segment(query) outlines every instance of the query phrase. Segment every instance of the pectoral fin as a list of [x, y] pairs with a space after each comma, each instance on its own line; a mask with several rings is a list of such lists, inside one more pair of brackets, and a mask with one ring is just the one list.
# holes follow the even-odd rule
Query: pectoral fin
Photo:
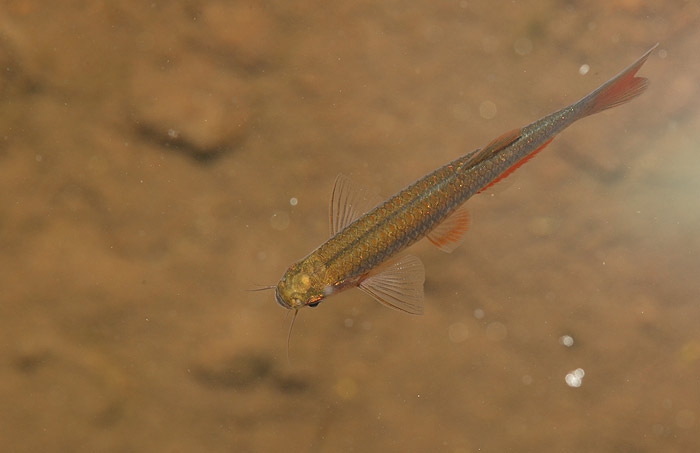
[[359, 284], [359, 288], [370, 295], [385, 306], [412, 314], [423, 314], [423, 308], [425, 271], [422, 262], [414, 255], [404, 254], [389, 260], [374, 271]]

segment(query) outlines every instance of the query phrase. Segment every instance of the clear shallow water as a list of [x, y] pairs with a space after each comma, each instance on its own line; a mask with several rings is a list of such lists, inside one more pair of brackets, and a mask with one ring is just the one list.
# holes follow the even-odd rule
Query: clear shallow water
[[[698, 9], [691, 4], [603, 3], [582, 9], [551, 2], [475, 6], [469, 3], [360, 3], [336, 9], [312, 4], [244, 6], [205, 1], [195, 7], [130, 5], [55, 8], [15, 1], [0, 14], [2, 77], [1, 220], [2, 261], [0, 439], [14, 451], [273, 451], [285, 447], [298, 451], [563, 451], [693, 451], [698, 449], [700, 345], [698, 291], [698, 92]], [[327, 205], [333, 180], [339, 172], [386, 196], [450, 159], [575, 100], [629, 64], [657, 41], [662, 45], [641, 71], [653, 81], [649, 91], [634, 103], [578, 123], [507, 181], [470, 201], [473, 225], [463, 246], [448, 256], [421, 242], [412, 250], [426, 265], [426, 316], [412, 317], [383, 308], [356, 290], [299, 314], [286, 360], [287, 319], [270, 294], [243, 290], [276, 282], [288, 265], [327, 238]]]

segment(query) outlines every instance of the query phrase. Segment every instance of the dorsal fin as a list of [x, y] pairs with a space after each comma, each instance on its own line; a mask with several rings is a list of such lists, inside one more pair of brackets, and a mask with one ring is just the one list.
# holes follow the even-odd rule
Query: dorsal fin
[[333, 188], [329, 210], [330, 224], [330, 234], [333, 236], [374, 207], [380, 201], [377, 196], [370, 196], [369, 191], [353, 183], [350, 178], [341, 174], [336, 179]]
[[521, 129], [515, 129], [505, 133], [493, 140], [485, 147], [475, 152], [472, 157], [468, 161], [470, 165], [473, 165], [488, 160], [496, 154], [504, 149], [521, 137]]

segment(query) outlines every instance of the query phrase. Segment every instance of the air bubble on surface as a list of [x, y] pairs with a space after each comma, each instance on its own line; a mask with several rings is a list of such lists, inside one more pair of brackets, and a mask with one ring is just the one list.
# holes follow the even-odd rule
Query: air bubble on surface
[[564, 346], [569, 347], [573, 346], [574, 342], [574, 338], [568, 335], [564, 335], [559, 338], [559, 343], [563, 345]]
[[580, 387], [582, 384], [582, 380], [585, 375], [584, 369], [578, 368], [570, 372], [566, 375], [565, 380], [567, 384], [571, 387], [576, 388]]

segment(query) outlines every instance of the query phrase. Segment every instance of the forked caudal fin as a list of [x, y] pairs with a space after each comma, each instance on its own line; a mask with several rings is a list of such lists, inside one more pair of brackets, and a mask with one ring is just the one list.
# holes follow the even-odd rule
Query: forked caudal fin
[[[563, 112], [570, 116], [570, 120], [567, 124], [587, 116], [627, 103], [644, 92], [648, 86], [648, 79], [635, 75], [651, 54], [659, 45], [656, 44], [637, 60], [617, 75], [577, 102], [559, 112], [555, 113], [549, 116], [558, 115]], [[531, 151], [520, 160], [480, 190], [479, 194], [507, 177], [551, 143], [557, 131], [535, 149]], [[510, 132], [492, 142], [492, 145], [500, 142], [507, 143], [508, 139], [514, 136], [514, 132]], [[490, 158], [481, 151], [474, 157], [484, 159]], [[536, 126], [545, 118], [529, 126]], [[491, 154], [500, 150], [495, 147]], [[567, 126], [565, 124], [560, 130]]]
[[641, 57], [627, 68], [581, 100], [580, 102], [583, 106], [581, 117], [591, 115], [602, 111], [628, 102], [643, 93], [648, 86], [648, 79], [641, 77], [635, 77], [638, 71], [659, 44], [657, 43]]

